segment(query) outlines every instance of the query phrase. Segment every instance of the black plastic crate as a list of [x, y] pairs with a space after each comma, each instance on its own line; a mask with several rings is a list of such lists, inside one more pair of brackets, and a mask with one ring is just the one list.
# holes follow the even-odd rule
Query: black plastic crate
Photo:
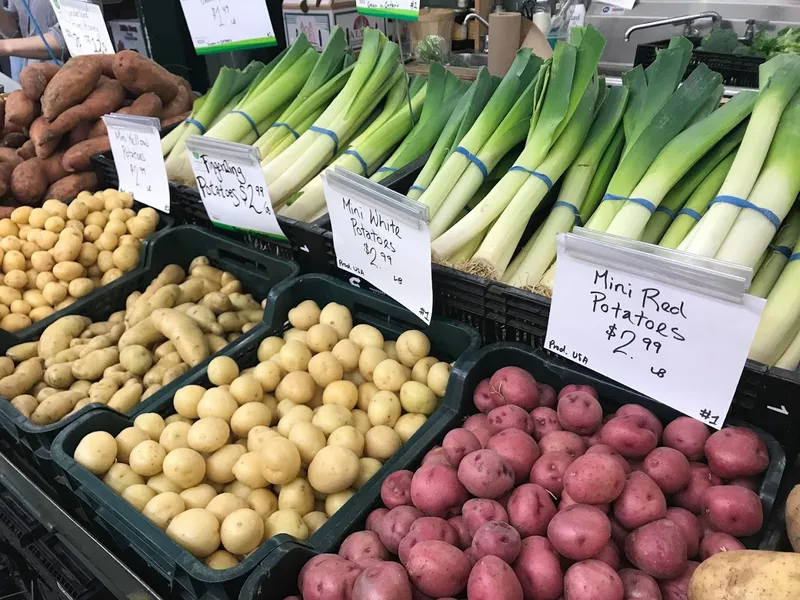
[[[235, 598], [245, 578], [272, 550], [291, 538], [285, 535], [277, 536], [263, 544], [238, 565], [224, 571], [211, 570], [174, 542], [116, 494], [99, 479], [75, 463], [72, 455], [81, 438], [91, 431], [104, 430], [114, 435], [131, 425], [135, 416], [144, 412], [157, 412], [163, 416], [174, 414], [172, 397], [177, 389], [186, 385], [210, 386], [205, 369], [183, 378], [180, 385], [165, 386], [156, 400], [141, 403], [128, 418], [104, 406], [79, 418], [56, 438], [52, 446], [52, 456], [87, 513], [96, 515], [92, 518], [122, 549], [134, 551], [164, 578], [184, 587], [190, 598], [213, 592], [219, 598]], [[422, 328], [413, 313], [393, 302], [353, 288], [332, 278], [320, 275], [304, 275], [276, 286], [270, 294], [264, 323], [221, 353], [231, 357], [244, 369], [257, 364], [257, 349], [262, 339], [285, 330], [288, 311], [303, 300], [314, 300], [321, 306], [329, 302], [336, 302], [350, 309], [355, 324], [366, 323], [379, 328], [387, 339], [396, 339], [399, 334], [410, 328], [419, 328], [429, 336], [432, 345], [431, 354], [445, 361], [456, 361], [453, 372], [458, 373], [466, 357], [480, 345], [478, 333], [461, 324], [445, 319], [434, 319], [430, 326]], [[416, 457], [420, 447], [428, 444], [428, 440], [443, 436], [462, 412], [460, 395], [448, 391], [440, 407], [393, 458], [309, 539], [308, 543], [321, 552], [330, 551], [341, 543], [351, 522], [365, 500], [378, 493], [384, 477]]]
[[[303, 272], [321, 272], [325, 259], [325, 251], [321, 237], [322, 229], [314, 223], [306, 223], [278, 216], [278, 222], [288, 239], [284, 240], [254, 232], [245, 232], [232, 229], [217, 228], [217, 230], [258, 250], [270, 253], [282, 258], [294, 260], [300, 264]], [[171, 203], [170, 214], [178, 224], [191, 224], [209, 228], [213, 227], [197, 190], [186, 185], [169, 182]], [[110, 152], [92, 156], [92, 161], [99, 180], [107, 187], [117, 187], [119, 181], [113, 157]]]
[[[666, 423], [682, 415], [673, 409], [650, 399], [613, 381], [558, 357], [553, 357], [542, 350], [512, 343], [497, 343], [486, 347], [469, 357], [451, 379], [448, 392], [460, 397], [460, 411], [452, 426], [457, 427], [464, 418], [477, 412], [472, 400], [473, 392], [480, 381], [491, 376], [497, 369], [507, 366], [517, 366], [528, 371], [539, 381], [559, 389], [570, 383], [590, 385], [597, 390], [605, 412], [614, 411], [623, 404], [635, 403], [646, 407]], [[269, 555], [250, 576], [242, 589], [240, 600], [269, 600], [298, 593], [296, 583], [298, 574], [303, 565], [320, 552], [301, 543], [286, 542]], [[727, 423], [750, 427], [766, 441], [771, 463], [762, 478], [759, 491], [765, 515], [764, 523], [769, 521], [786, 465], [786, 457], [779, 443], [767, 433], [746, 423], [738, 423], [729, 419]], [[364, 529], [366, 519], [372, 510], [382, 505], [379, 488], [360, 507], [358, 512], [351, 513], [352, 520], [346, 534]], [[439, 436], [428, 438], [426, 445], [418, 450], [400, 469], [416, 469], [427, 451], [443, 440], [449, 428], [442, 431]], [[774, 549], [772, 533], [765, 527], [761, 534], [742, 540], [748, 548]]]
[[[753, 56], [743, 56], [704, 51], [696, 49], [700, 43], [700, 38], [690, 38], [695, 47], [686, 70], [685, 77], [689, 75], [699, 64], [704, 64], [721, 75], [723, 83], [728, 86], [744, 87], [759, 89], [759, 66], [765, 62], [765, 58]], [[655, 60], [657, 50], [664, 49], [669, 46], [669, 40], [638, 44], [633, 65], [641, 65], [645, 68]]]
[[[259, 300], [266, 298], [276, 284], [297, 274], [299, 269], [295, 263], [258, 252], [217, 233], [190, 226], [172, 228], [148, 240], [143, 247], [144, 264], [104, 287], [102, 293], [93, 295], [75, 303], [60, 312], [60, 316], [76, 314], [88, 315], [93, 321], [104, 320], [112, 313], [123, 309], [128, 295], [135, 291], [143, 291], [166, 265], [175, 263], [187, 268], [195, 256], [206, 255], [214, 266], [233, 273], [242, 281], [244, 290]], [[57, 477], [57, 473], [50, 459], [50, 445], [60, 430], [97, 405], [90, 405], [70, 416], [50, 425], [36, 425], [23, 416], [5, 398], [0, 398], [0, 432], [27, 449], [36, 465]], [[14, 344], [38, 339], [43, 328], [38, 327], [20, 339], [0, 339], [0, 355]], [[210, 358], [174, 381], [174, 385], [182, 385], [186, 378], [204, 369]], [[158, 399], [160, 391], [140, 404], [146, 406]]]

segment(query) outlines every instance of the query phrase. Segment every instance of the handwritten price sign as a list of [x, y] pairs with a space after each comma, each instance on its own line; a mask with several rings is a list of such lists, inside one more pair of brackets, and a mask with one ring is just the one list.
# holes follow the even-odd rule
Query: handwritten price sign
[[277, 43], [265, 0], [181, 0], [181, 4], [197, 55], [221, 52], [227, 52], [276, 45]]
[[69, 52], [73, 56], [92, 54], [114, 54], [115, 50], [110, 38], [100, 7], [93, 3], [73, 0], [60, 0], [56, 14]]
[[412, 21], [417, 21], [419, 17], [420, 4], [419, 0], [356, 0], [357, 12], [364, 15]]

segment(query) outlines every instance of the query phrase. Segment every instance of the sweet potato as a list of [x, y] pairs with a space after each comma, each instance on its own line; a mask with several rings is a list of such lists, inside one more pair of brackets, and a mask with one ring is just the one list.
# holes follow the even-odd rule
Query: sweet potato
[[84, 173], [78, 173], [66, 176], [50, 185], [45, 192], [44, 196], [48, 199], [58, 199], [64, 201], [75, 198], [79, 192], [84, 190], [92, 192], [96, 191], [98, 186], [97, 175], [92, 171]]
[[23, 128], [13, 123], [4, 120], [4, 125], [2, 133], [3, 137], [11, 133], [22, 133], [24, 132]]
[[22, 90], [29, 99], [33, 101], [39, 101], [49, 82], [59, 70], [59, 66], [51, 62], [42, 62], [28, 65], [19, 73], [19, 82]]
[[5, 98], [0, 98], [0, 122], [4, 122], [5, 120]]
[[78, 172], [85, 171], [91, 168], [91, 156], [110, 150], [110, 140], [108, 135], [86, 140], [75, 145], [65, 152], [62, 164], [64, 169], [69, 172]]
[[20, 90], [15, 90], [8, 95], [5, 104], [5, 120], [15, 124], [23, 128], [29, 127], [33, 121], [39, 114], [41, 109], [38, 102], [31, 100]]
[[12, 132], [5, 135], [0, 143], [3, 147], [7, 147], [17, 149], [23, 146], [29, 139], [28, 135], [24, 133], [16, 133]]
[[43, 136], [47, 126], [47, 122], [43, 117], [39, 117], [32, 122], [29, 133], [30, 137], [34, 144], [37, 158], [46, 158], [53, 154], [60, 141], [59, 137], [46, 142], [43, 141]]
[[91, 56], [78, 56], [70, 59], [53, 77], [47, 85], [41, 98], [42, 114], [47, 121], [52, 121], [65, 110], [80, 103], [87, 98], [96, 86], [102, 72], [101, 64]]
[[59, 152], [47, 158], [42, 160], [42, 167], [43, 173], [48, 184], [49, 185], [70, 174], [63, 168], [62, 164], [65, 152]]
[[125, 90], [119, 82], [112, 79], [105, 78], [98, 85], [96, 89], [80, 104], [67, 109], [52, 122], [45, 131], [41, 141], [46, 142], [63, 135], [77, 127], [83, 121], [94, 121], [101, 118], [106, 114], [113, 113], [121, 107], [125, 99]]
[[16, 167], [16, 165], [11, 163], [5, 162], [0, 162], [0, 180], [9, 188], [11, 180], [11, 175]]
[[[156, 94], [150, 93], [146, 93], [135, 100], [131, 106], [119, 109], [116, 113], [130, 115], [143, 116], [160, 117], [162, 110], [162, 104], [160, 99]], [[98, 136], [107, 135], [107, 129], [102, 119], [98, 119], [91, 128], [89, 134], [89, 138], [100, 137]]]
[[0, 162], [9, 163], [15, 166], [21, 163], [23, 160], [15, 150], [10, 148], [0, 148]]
[[1, 198], [5, 197], [8, 191], [8, 185], [4, 181], [0, 180], [0, 198]]
[[11, 190], [14, 197], [22, 203], [31, 205], [40, 201], [47, 188], [48, 184], [43, 171], [42, 164], [42, 160], [38, 158], [32, 158], [23, 162], [16, 167], [12, 173], [11, 178]]
[[29, 138], [16, 152], [19, 159], [24, 160], [35, 157], [35, 145]]
[[174, 75], [150, 59], [134, 51], [124, 50], [115, 55], [112, 66], [114, 77], [130, 92], [136, 95], [141, 95], [148, 92], [152, 92], [158, 95], [162, 102], [167, 103], [174, 99], [178, 93], [179, 88]]
[[72, 146], [89, 138], [89, 133], [92, 126], [93, 122], [83, 121], [69, 132], [67, 140], [69, 146]]
[[190, 85], [186, 80], [178, 76], [173, 76], [178, 89], [177, 93], [173, 99], [164, 103], [162, 118], [170, 118], [181, 114], [191, 109], [194, 99], [194, 95]]

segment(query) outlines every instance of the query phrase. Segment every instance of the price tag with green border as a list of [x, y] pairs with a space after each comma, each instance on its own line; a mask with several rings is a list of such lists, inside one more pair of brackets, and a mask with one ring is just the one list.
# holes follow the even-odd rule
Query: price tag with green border
[[184, 14], [197, 55], [248, 49], [278, 45], [265, 0], [179, 0]]
[[411, 21], [418, 21], [420, 6], [420, 0], [356, 0], [356, 7], [358, 13], [369, 16], [380, 17]]

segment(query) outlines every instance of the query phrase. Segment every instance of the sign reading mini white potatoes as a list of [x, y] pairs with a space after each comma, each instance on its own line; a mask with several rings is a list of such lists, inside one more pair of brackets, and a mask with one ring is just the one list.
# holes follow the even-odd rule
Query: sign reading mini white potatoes
[[255, 147], [197, 136], [190, 136], [186, 143], [190, 163], [197, 182], [197, 188], [210, 219], [215, 225], [241, 230], [261, 233], [286, 239], [279, 225], [272, 206], [261, 168], [259, 151]]
[[170, 208], [170, 198], [168, 180], [163, 157], [161, 152], [160, 123], [158, 118], [111, 114], [103, 117], [107, 127], [112, 151], [118, 175], [120, 190], [131, 193], [135, 200], [169, 214]]
[[196, 53], [201, 55], [210, 53], [225, 52], [270, 46], [275, 46], [277, 42], [265, 0], [180, 0]]
[[581, 241], [571, 234], [559, 234], [556, 278], [545, 343], [545, 348], [598, 372], [718, 429], [722, 426], [730, 407], [765, 301], [745, 294], [725, 294], [711, 282], [708, 287], [720, 293], [702, 292], [702, 285], [682, 286], [679, 268], [673, 260], [668, 276], [653, 276], [663, 272], [658, 257], [632, 256], [638, 266], [633, 268], [623, 260], [615, 260], [611, 248], [605, 257], [600, 247], [570, 251], [566, 242]]
[[402, 20], [417, 21], [419, 16], [420, 4], [420, 0], [356, 0], [356, 7], [359, 14], [377, 17], [382, 17]]
[[338, 267], [363, 278], [399, 302], [426, 323], [430, 325], [433, 302], [429, 230], [427, 220], [427, 207], [344, 170], [338, 168], [325, 172], [324, 191], [332, 228], [333, 238]]
[[115, 54], [115, 49], [109, 35], [101, 8], [94, 3], [74, 0], [60, 0], [53, 8], [57, 7], [56, 14], [69, 52], [73, 56], [92, 54]]

